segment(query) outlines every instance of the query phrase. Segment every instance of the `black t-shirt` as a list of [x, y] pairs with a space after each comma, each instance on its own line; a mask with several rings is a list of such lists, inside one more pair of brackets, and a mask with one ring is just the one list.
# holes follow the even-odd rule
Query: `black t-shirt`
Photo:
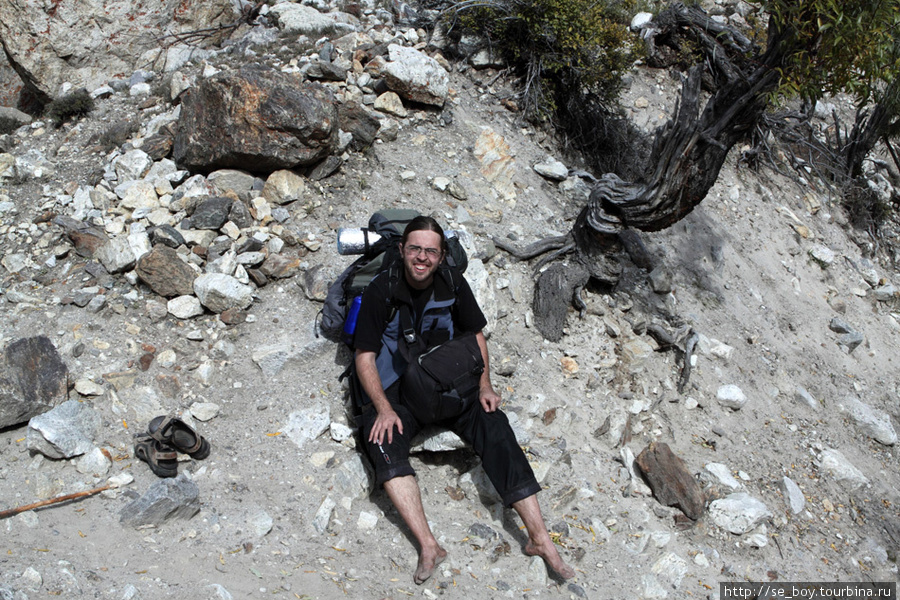
[[[369, 284], [363, 295], [357, 322], [354, 341], [355, 348], [364, 351], [380, 352], [382, 344], [382, 335], [392, 308], [387, 300], [390, 284], [390, 279], [387, 272], [383, 272]], [[475, 333], [480, 331], [486, 326], [487, 322], [466, 280], [460, 276], [456, 296], [455, 306], [453, 310], [454, 326], [458, 331]], [[440, 273], [435, 273], [435, 284], [423, 290], [416, 290], [408, 287], [401, 272], [400, 280], [396, 284], [406, 287], [413, 302], [413, 318], [417, 321], [432, 294], [435, 285], [446, 285]]]

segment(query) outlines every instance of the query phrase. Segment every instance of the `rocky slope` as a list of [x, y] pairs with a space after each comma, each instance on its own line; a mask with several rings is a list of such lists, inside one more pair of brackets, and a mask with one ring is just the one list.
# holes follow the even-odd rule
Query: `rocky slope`
[[[305, 178], [299, 198], [279, 205], [252, 178], [243, 192], [251, 221], [235, 232], [223, 226], [205, 253], [180, 254], [200, 271], [233, 252], [232, 272], [252, 289], [252, 302], [226, 314], [208, 306], [182, 318], [129, 267], [110, 273], [109, 262], [79, 256], [58, 216], [85, 219], [114, 240], [145, 232], [157, 218], [124, 206], [115, 189], [116, 159], [142, 147], [152, 123], [172, 113], [170, 85], [112, 92], [86, 119], [57, 128], [35, 121], [6, 137], [1, 201], [3, 346], [22, 338], [46, 335], [58, 350], [75, 385], [68, 397], [91, 415], [84, 424], [63, 420], [60, 429], [83, 433], [89, 448], [63, 460], [44, 455], [38, 429], [23, 422], [0, 431], [0, 507], [8, 508], [120, 481], [120, 488], [3, 520], [5, 552], [0, 553], [0, 595], [13, 598], [68, 597], [140, 598], [371, 597], [718, 597], [720, 581], [896, 581], [897, 489], [892, 421], [897, 415], [897, 273], [850, 227], [836, 199], [815, 181], [802, 186], [771, 172], [756, 173], [731, 162], [702, 206], [677, 226], [644, 239], [657, 267], [650, 273], [629, 264], [618, 289], [587, 291], [587, 314], [571, 313], [561, 342], [545, 342], [531, 324], [532, 269], [495, 249], [494, 236], [525, 244], [567, 230], [584, 200], [585, 183], [577, 177], [554, 178], [555, 157], [574, 171], [578, 159], [564, 158], [553, 138], [522, 124], [502, 103], [511, 85], [493, 71], [452, 64], [444, 109], [409, 103], [391, 115], [381, 139], [364, 151], [346, 150], [339, 171], [319, 181]], [[341, 375], [347, 354], [313, 333], [322, 285], [351, 261], [334, 249], [337, 227], [363, 225], [372, 211], [385, 206], [414, 207], [471, 236], [469, 273], [489, 316], [493, 379], [545, 490], [539, 500], [564, 557], [578, 572], [573, 582], [553, 582], [540, 561], [524, 556], [521, 523], [498, 503], [471, 453], [442, 436], [427, 439], [415, 460], [431, 525], [451, 556], [425, 586], [412, 585], [416, 548], [382, 490], [371, 492], [365, 465], [356, 449]], [[211, 441], [212, 455], [201, 462], [183, 456], [177, 483], [162, 484], [133, 454], [131, 438], [159, 414], [180, 414]], [[685, 523], [678, 509], [661, 505], [634, 471], [633, 460], [652, 441], [667, 443], [703, 488], [708, 509], [696, 524]], [[288, 70], [304, 63], [304, 49], [256, 32], [258, 41], [179, 70], [186, 82], [254, 60]], [[654, 127], [670, 113], [677, 91], [668, 75], [636, 66], [624, 101], [641, 127]], [[675, 390], [681, 370], [674, 353], [660, 350], [647, 327], [679, 321], [699, 334], [690, 382], [683, 394]], [[255, 237], [269, 255], [287, 255], [296, 268], [260, 287], [237, 258], [239, 246]], [[380, 24], [380, 33], [412, 47], [422, 33]], [[128, 120], [138, 125], [109, 148], [111, 125]], [[149, 502], [156, 494], [182, 508], [172, 513]], [[173, 178], [172, 199], [188, 178]]]

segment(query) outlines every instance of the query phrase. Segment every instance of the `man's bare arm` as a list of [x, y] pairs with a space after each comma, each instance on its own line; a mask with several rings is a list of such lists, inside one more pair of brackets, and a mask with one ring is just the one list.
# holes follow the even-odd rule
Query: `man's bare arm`
[[376, 365], [376, 353], [371, 351], [357, 351], [355, 357], [355, 363], [357, 375], [364, 390], [371, 400], [377, 413], [377, 417], [369, 436], [369, 441], [379, 444], [382, 444], [386, 433], [388, 443], [392, 442], [394, 425], [399, 433], [403, 432], [402, 421], [393, 409], [384, 392], [379, 374]]
[[479, 331], [476, 335], [476, 339], [480, 348], [484, 364], [484, 371], [481, 377], [479, 399], [482, 406], [486, 412], [494, 412], [499, 407], [501, 400], [500, 396], [493, 388], [490, 377], [490, 366], [486, 340], [482, 332]]

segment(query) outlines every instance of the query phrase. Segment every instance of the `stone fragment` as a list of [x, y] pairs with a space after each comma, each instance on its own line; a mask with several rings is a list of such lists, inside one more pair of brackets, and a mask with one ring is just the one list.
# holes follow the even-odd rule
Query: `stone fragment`
[[231, 308], [246, 309], [253, 301], [253, 290], [250, 286], [240, 283], [235, 277], [220, 273], [207, 273], [199, 276], [195, 279], [193, 285], [194, 291], [203, 306], [216, 313], [220, 313]]
[[748, 400], [744, 393], [737, 385], [728, 384], [719, 387], [717, 391], [717, 399], [720, 404], [725, 407], [734, 410], [739, 410], [746, 405]]
[[548, 157], [533, 166], [534, 171], [546, 178], [555, 181], [564, 181], [568, 176], [568, 168], [561, 162], [551, 157]]
[[690, 519], [697, 520], [702, 516], [705, 504], [701, 490], [697, 481], [687, 469], [682, 459], [674, 454], [667, 444], [652, 442], [638, 456], [635, 463], [645, 478], [658, 501], [666, 506], [678, 506]]
[[854, 491], [863, 487], [869, 484], [868, 478], [860, 471], [838, 450], [829, 448], [820, 453], [819, 460], [822, 470], [833, 480], [850, 491]]
[[799, 514], [804, 510], [806, 502], [805, 498], [800, 488], [793, 480], [785, 475], [779, 483], [779, 486], [783, 491], [786, 503], [793, 514]]
[[279, 254], [273, 254], [266, 258], [260, 269], [268, 278], [275, 279], [279, 279], [291, 277], [295, 275], [299, 272], [301, 262], [299, 257]]
[[100, 426], [100, 415], [88, 405], [74, 400], [69, 400], [47, 412], [36, 416], [30, 420], [26, 437], [26, 448], [54, 459], [67, 458], [81, 455], [89, 451], [94, 447], [93, 440]]
[[382, 77], [390, 90], [409, 100], [436, 106], [443, 106], [449, 93], [449, 75], [436, 60], [417, 50], [391, 43], [388, 47], [389, 60], [385, 61], [382, 57], [376, 57], [366, 66], [367, 70]]
[[253, 172], [263, 172], [314, 164], [331, 153], [338, 141], [337, 109], [330, 90], [319, 84], [300, 81], [298, 77], [256, 64], [249, 64], [234, 72], [223, 72], [206, 79], [183, 95], [172, 155], [176, 163], [187, 169], [200, 171], [223, 168], [238, 168]]
[[196, 206], [190, 218], [191, 227], [195, 229], [218, 230], [225, 224], [229, 217], [233, 201], [231, 198], [223, 197], [210, 197], [200, 201]]
[[814, 245], [808, 252], [810, 257], [822, 268], [827, 268], [835, 261], [835, 253], [830, 249], [821, 245]]
[[373, 106], [375, 110], [401, 118], [405, 118], [408, 114], [407, 108], [405, 108], [399, 95], [392, 91], [387, 91], [377, 97]]
[[318, 407], [309, 409], [302, 412], [293, 412], [288, 417], [288, 422], [283, 429], [286, 436], [300, 448], [313, 439], [324, 433], [328, 430], [331, 420], [328, 406], [320, 406]]
[[166, 307], [168, 312], [179, 319], [188, 319], [203, 314], [204, 310], [198, 298], [192, 295], [183, 295], [170, 299], [167, 303]]
[[159, 526], [168, 521], [176, 519], [189, 519], [200, 511], [199, 490], [198, 486], [184, 475], [180, 473], [177, 477], [163, 479], [153, 484], [144, 495], [126, 505], [120, 512], [120, 523], [134, 527], [140, 527], [150, 525]]
[[262, 196], [271, 203], [277, 205], [282, 205], [302, 199], [307, 194], [307, 185], [304, 178], [289, 170], [279, 170], [270, 174], [266, 181], [262, 191]]
[[330, 498], [332, 497], [326, 497], [319, 506], [312, 520], [313, 529], [320, 535], [326, 533], [333, 511], [336, 506], [336, 502]]
[[156, 293], [167, 298], [177, 296], [190, 295], [193, 291], [193, 282], [196, 276], [195, 271], [185, 262], [181, 259], [176, 251], [166, 245], [159, 244], [137, 261], [135, 271], [140, 279], [150, 287]]
[[716, 525], [734, 534], [743, 534], [749, 532], [765, 519], [773, 516], [764, 503], [743, 492], [738, 492], [712, 502], [709, 507], [709, 513], [710, 517]]
[[735, 490], [741, 487], [741, 483], [734, 478], [726, 465], [719, 463], [709, 463], [703, 468], [715, 477], [718, 483], [731, 489], [731, 490]]
[[885, 412], [874, 409], [853, 396], [847, 396], [837, 405], [840, 411], [850, 416], [864, 434], [887, 446], [893, 446], [897, 441], [897, 436], [889, 415]]
[[45, 336], [37, 336], [28, 338], [21, 338], [9, 344], [5, 349], [3, 362], [0, 366], [0, 429], [20, 424], [65, 402], [68, 397], [68, 369], [50, 339]]
[[75, 467], [78, 472], [87, 475], [102, 476], [107, 473], [112, 464], [110, 458], [99, 448], [95, 447], [90, 451], [82, 455], [75, 463]]

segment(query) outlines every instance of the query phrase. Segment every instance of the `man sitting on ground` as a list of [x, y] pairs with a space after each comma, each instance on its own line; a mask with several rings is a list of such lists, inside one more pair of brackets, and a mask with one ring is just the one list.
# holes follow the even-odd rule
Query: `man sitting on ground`
[[466, 281], [460, 275], [457, 290], [438, 270], [448, 251], [442, 228], [431, 217], [416, 217], [405, 229], [400, 244], [403, 266], [402, 273], [393, 287], [386, 271], [374, 279], [364, 293], [357, 323], [355, 367], [365, 395], [363, 410], [363, 433], [368, 453], [375, 466], [377, 484], [382, 485], [419, 544], [419, 555], [414, 580], [418, 585], [425, 582], [448, 554], [434, 537], [426, 518], [415, 473], [409, 462], [410, 441], [421, 428], [406, 406], [416, 398], [400, 398], [400, 380], [407, 365], [397, 347], [401, 342], [399, 310], [391, 314], [391, 306], [403, 303], [409, 306], [420, 335], [442, 331], [445, 338], [465, 332], [475, 333], [485, 366], [480, 382], [479, 400], [459, 416], [442, 423], [471, 445], [480, 458], [484, 469], [506, 506], [512, 506], [524, 521], [529, 539], [524, 549], [527, 554], [540, 556], [553, 573], [564, 579], [574, 577], [574, 570], [562, 560], [548, 533], [535, 493], [541, 489], [504, 413], [498, 408], [501, 400], [491, 384], [486, 341], [482, 333], [486, 320]]

